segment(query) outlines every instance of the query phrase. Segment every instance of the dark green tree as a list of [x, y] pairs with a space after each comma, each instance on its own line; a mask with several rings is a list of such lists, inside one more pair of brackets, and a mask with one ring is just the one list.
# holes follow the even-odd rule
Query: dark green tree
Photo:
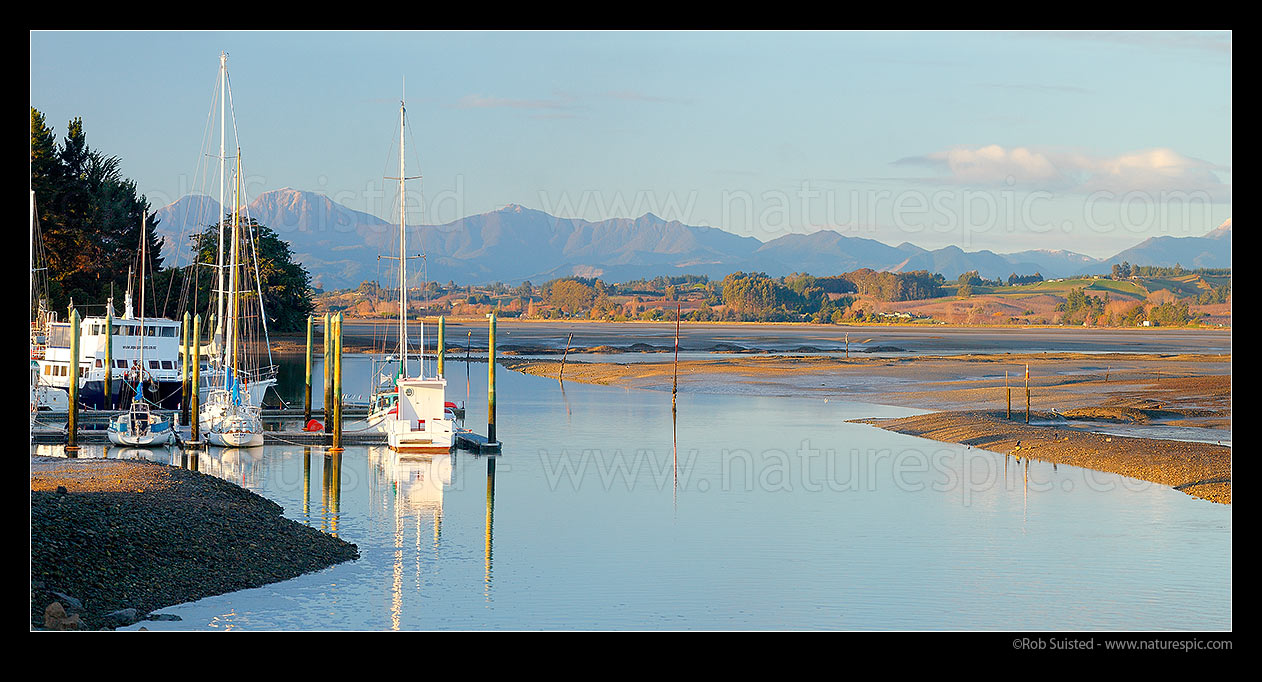
[[[307, 317], [314, 309], [309, 274], [302, 265], [294, 261], [289, 244], [269, 228], [251, 219], [242, 238], [243, 243], [249, 244], [251, 234], [258, 258], [258, 274], [269, 333], [304, 331]], [[196, 299], [200, 308], [208, 306], [212, 300], [216, 277], [214, 267], [218, 253], [218, 225], [211, 225], [202, 233], [193, 237], [192, 246], [197, 265]], [[248, 280], [254, 281], [252, 259], [245, 258], [246, 267], [251, 269]]]
[[[157, 222], [144, 195], [139, 195], [134, 181], [121, 176], [121, 159], [95, 151], [87, 143], [81, 119], [73, 119], [60, 146], [41, 112], [31, 107], [31, 186], [35, 196], [49, 290], [50, 308], [63, 314], [71, 299], [87, 313], [99, 313], [111, 293], [118, 299], [127, 288], [129, 272], [138, 274], [142, 219], [147, 219], [147, 277], [160, 270], [162, 263], [161, 243], [156, 234]], [[151, 314], [156, 309], [157, 299], [150, 280], [146, 307]]]

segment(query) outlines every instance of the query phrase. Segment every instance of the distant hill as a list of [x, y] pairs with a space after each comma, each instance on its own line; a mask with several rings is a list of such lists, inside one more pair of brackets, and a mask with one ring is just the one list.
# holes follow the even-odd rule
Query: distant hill
[[1107, 272], [1113, 264], [1128, 262], [1133, 265], [1166, 266], [1180, 265], [1186, 268], [1231, 268], [1231, 224], [1229, 220], [1221, 226], [1200, 237], [1179, 237], [1163, 236], [1150, 238], [1103, 261], [1089, 272]]
[[[712, 227], [692, 226], [650, 215], [594, 221], [558, 217], [517, 205], [466, 217], [442, 225], [409, 227], [409, 253], [425, 253], [426, 260], [409, 267], [415, 284], [423, 279], [464, 283], [539, 281], [575, 275], [622, 281], [666, 275], [697, 274], [719, 278], [733, 271], [762, 271], [776, 277], [800, 271], [822, 276], [865, 268], [902, 272], [925, 269], [952, 279], [972, 269], [989, 279], [1040, 272], [1045, 278], [1107, 272], [1114, 261], [1156, 266], [1179, 262], [1187, 267], [1227, 267], [1230, 262], [1230, 221], [1201, 238], [1153, 238], [1104, 261], [1068, 251], [1025, 251], [1009, 254], [966, 250], [951, 246], [931, 251], [907, 242], [894, 247], [875, 240], [823, 230], [808, 234], [788, 234], [765, 243]], [[349, 288], [375, 278], [387, 283], [395, 262], [378, 259], [378, 255], [395, 255], [398, 227], [373, 215], [351, 209], [317, 193], [287, 188], [262, 194], [247, 205], [248, 214], [289, 241], [297, 260], [309, 268], [316, 286], [325, 289]], [[174, 241], [182, 232], [185, 238], [217, 221], [219, 203], [209, 196], [191, 195], [159, 210], [159, 234]]]
[[809, 234], [787, 234], [761, 245], [752, 255], [752, 261], [745, 269], [763, 271], [774, 276], [780, 276], [794, 272], [803, 272], [820, 275], [840, 273], [866, 267], [881, 270], [894, 268], [909, 258], [906, 252], [878, 241], [857, 237], [849, 237], [832, 230], [823, 229]]

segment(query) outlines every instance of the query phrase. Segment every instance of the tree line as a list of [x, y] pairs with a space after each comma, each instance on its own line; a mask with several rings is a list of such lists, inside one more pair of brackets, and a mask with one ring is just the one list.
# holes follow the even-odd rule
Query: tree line
[[[175, 248], [186, 247], [191, 255], [183, 267], [168, 264], [167, 244], [156, 235], [159, 221], [146, 197], [138, 192], [135, 181], [122, 176], [120, 157], [94, 149], [88, 144], [81, 117], [70, 120], [60, 142], [40, 111], [31, 106], [31, 180], [39, 238], [40, 268], [32, 273], [32, 312], [42, 305], [66, 318], [71, 303], [84, 314], [104, 314], [106, 301], [115, 298], [115, 313], [132, 277], [139, 276], [142, 220], [145, 224], [146, 279], [145, 316], [178, 317], [186, 310], [194, 312], [208, 304], [214, 287], [213, 267], [218, 255], [218, 225], [212, 225]], [[309, 273], [294, 259], [288, 243], [267, 227], [250, 220], [247, 233], [258, 258], [258, 274], [269, 331], [283, 332], [304, 329], [306, 316], [314, 310]], [[139, 307], [138, 290], [132, 296]]]

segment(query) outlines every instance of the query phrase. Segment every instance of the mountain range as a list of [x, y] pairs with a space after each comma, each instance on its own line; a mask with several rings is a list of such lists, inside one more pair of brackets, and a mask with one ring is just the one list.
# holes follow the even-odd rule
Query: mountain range
[[[892, 271], [930, 270], [951, 279], [974, 269], [987, 279], [1039, 273], [1048, 278], [1107, 273], [1114, 263], [1194, 267], [1231, 267], [1231, 220], [1202, 237], [1152, 237], [1105, 260], [1063, 250], [1029, 250], [1001, 255], [987, 250], [967, 252], [954, 245], [931, 251], [909, 243], [894, 245], [824, 229], [808, 234], [788, 234], [766, 242], [711, 227], [692, 226], [646, 214], [638, 218], [618, 218], [596, 221], [558, 217], [518, 205], [510, 206], [440, 225], [409, 228], [409, 255], [425, 253], [424, 264], [410, 266], [412, 273], [424, 269], [430, 280], [468, 284], [530, 280], [536, 283], [571, 275], [598, 277], [613, 282], [668, 275], [697, 274], [718, 278], [735, 271], [761, 271], [776, 277], [800, 271], [823, 276], [865, 268]], [[296, 260], [304, 264], [318, 289], [352, 288], [367, 280], [388, 281], [395, 262], [383, 259], [395, 250], [398, 227], [370, 214], [351, 209], [317, 193], [286, 188], [258, 195], [245, 209], [248, 215], [289, 241]], [[179, 241], [215, 222], [220, 203], [206, 195], [189, 195], [157, 211], [159, 235], [167, 239], [167, 253]]]

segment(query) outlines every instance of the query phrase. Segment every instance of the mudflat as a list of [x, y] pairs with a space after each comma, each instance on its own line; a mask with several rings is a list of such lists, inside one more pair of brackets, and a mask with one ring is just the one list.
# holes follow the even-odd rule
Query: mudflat
[[[743, 355], [705, 360], [634, 362], [566, 362], [563, 380], [670, 391], [677, 375], [679, 391], [742, 390], [763, 395], [824, 397], [938, 410], [930, 414], [894, 420], [865, 420], [875, 426], [941, 441], [967, 444], [989, 450], [1106, 471], [1171, 486], [1197, 497], [1230, 504], [1231, 448], [1221, 444], [1099, 434], [1068, 427], [1067, 421], [1136, 425], [1162, 425], [1229, 431], [1231, 426], [1231, 358], [1229, 354], [1164, 353], [1069, 353], [964, 354], [943, 356], [851, 357], [804, 355]], [[538, 376], [561, 377], [561, 361], [551, 359], [506, 358], [502, 366]], [[1032, 425], [1025, 424], [1027, 365], [1030, 373], [1029, 397]]]

